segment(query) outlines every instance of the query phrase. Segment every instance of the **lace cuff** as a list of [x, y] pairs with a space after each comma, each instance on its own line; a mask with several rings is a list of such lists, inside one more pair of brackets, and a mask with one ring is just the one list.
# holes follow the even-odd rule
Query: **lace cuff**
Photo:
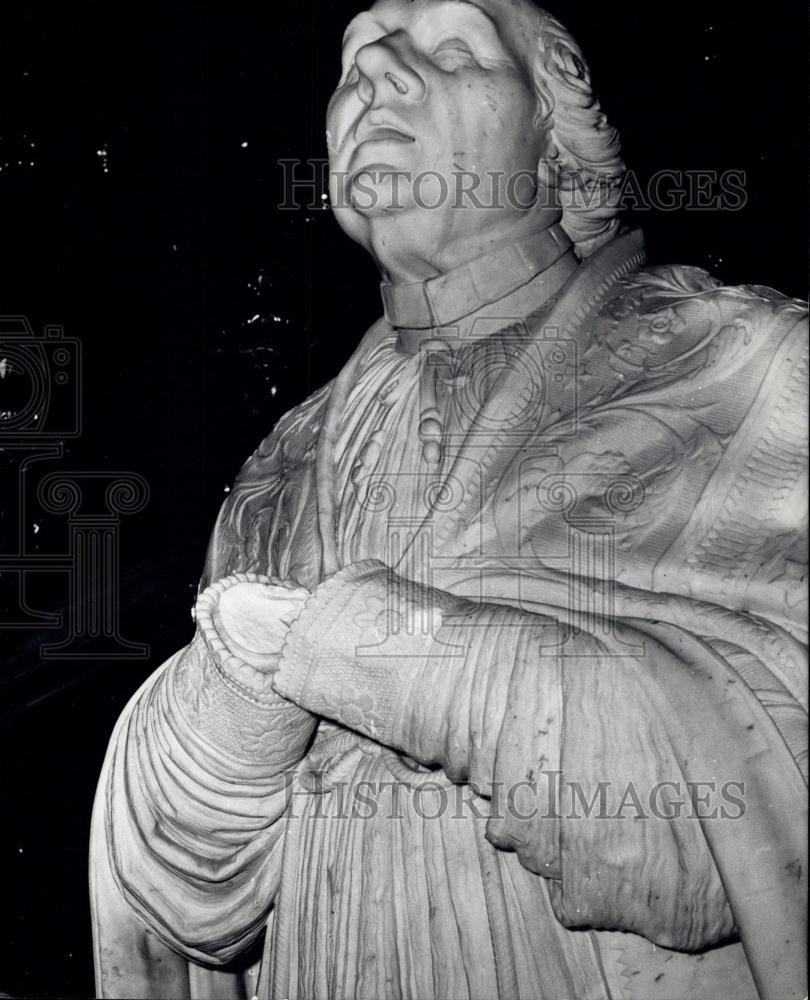
[[220, 596], [231, 587], [241, 583], [271, 583], [270, 579], [254, 574], [236, 574], [219, 581], [201, 594], [195, 608], [197, 628], [193, 642], [179, 655], [173, 670], [173, 693], [185, 721], [206, 742], [239, 760], [268, 763], [277, 771], [297, 763], [303, 755], [316, 723], [311, 714], [288, 701], [273, 690], [270, 672], [262, 673], [254, 663], [232, 650], [232, 645], [217, 624], [217, 608]]

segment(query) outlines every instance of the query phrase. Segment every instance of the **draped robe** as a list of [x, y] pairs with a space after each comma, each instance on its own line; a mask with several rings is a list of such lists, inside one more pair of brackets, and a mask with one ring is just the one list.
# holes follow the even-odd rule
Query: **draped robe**
[[382, 320], [371, 329], [340, 376], [286, 416], [243, 468], [214, 529], [203, 584], [246, 573], [291, 580], [313, 592], [284, 646], [273, 706], [259, 705], [225, 678], [197, 639], [162, 666], [134, 696], [113, 733], [93, 816], [91, 878], [98, 995], [179, 997], [632, 998], [802, 996], [806, 851], [805, 500], [806, 325], [801, 305], [763, 287], [726, 288], [694, 268], [645, 268], [639, 234], [617, 237], [575, 272], [549, 304], [485, 337], [459, 341], [449, 333], [411, 345]]

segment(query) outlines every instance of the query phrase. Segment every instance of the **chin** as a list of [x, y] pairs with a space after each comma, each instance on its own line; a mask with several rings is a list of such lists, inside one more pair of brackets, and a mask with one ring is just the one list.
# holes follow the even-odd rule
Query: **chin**
[[363, 216], [349, 207], [345, 207], [334, 212], [335, 219], [339, 226], [350, 239], [368, 250], [370, 245], [370, 235], [368, 222]]
[[385, 163], [372, 163], [355, 170], [347, 181], [345, 191], [345, 203], [358, 213], [367, 217], [390, 213], [397, 215], [414, 206], [410, 185], [401, 175], [404, 168]]

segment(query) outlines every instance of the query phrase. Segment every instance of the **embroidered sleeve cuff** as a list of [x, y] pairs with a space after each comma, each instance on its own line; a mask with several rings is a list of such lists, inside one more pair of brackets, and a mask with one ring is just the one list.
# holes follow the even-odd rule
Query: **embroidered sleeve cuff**
[[[334, 575], [314, 592], [288, 634], [274, 680], [275, 690], [296, 704], [409, 754], [415, 752], [406, 730], [412, 691], [425, 670], [430, 668], [443, 649], [439, 634], [445, 617], [476, 606], [448, 595], [404, 580], [379, 561], [368, 560], [351, 565]], [[430, 699], [439, 715], [453, 685], [443, 683], [440, 690], [432, 690]], [[421, 747], [420, 758], [439, 753], [440, 742], [437, 738], [434, 747]]]

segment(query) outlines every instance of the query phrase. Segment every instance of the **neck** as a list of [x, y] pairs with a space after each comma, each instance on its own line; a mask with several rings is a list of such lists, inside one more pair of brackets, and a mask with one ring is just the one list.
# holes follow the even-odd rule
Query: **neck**
[[423, 209], [409, 218], [393, 214], [377, 217], [368, 229], [366, 246], [376, 262], [384, 281], [392, 285], [427, 280], [446, 273], [499, 247], [511, 244], [530, 234], [540, 232], [560, 222], [561, 210], [537, 205], [519, 214], [487, 219], [486, 227], [480, 226], [481, 209], [476, 213], [478, 224], [474, 232], [464, 232], [460, 225], [468, 224], [470, 208], [464, 205], [455, 213], [442, 217], [428, 209]]

